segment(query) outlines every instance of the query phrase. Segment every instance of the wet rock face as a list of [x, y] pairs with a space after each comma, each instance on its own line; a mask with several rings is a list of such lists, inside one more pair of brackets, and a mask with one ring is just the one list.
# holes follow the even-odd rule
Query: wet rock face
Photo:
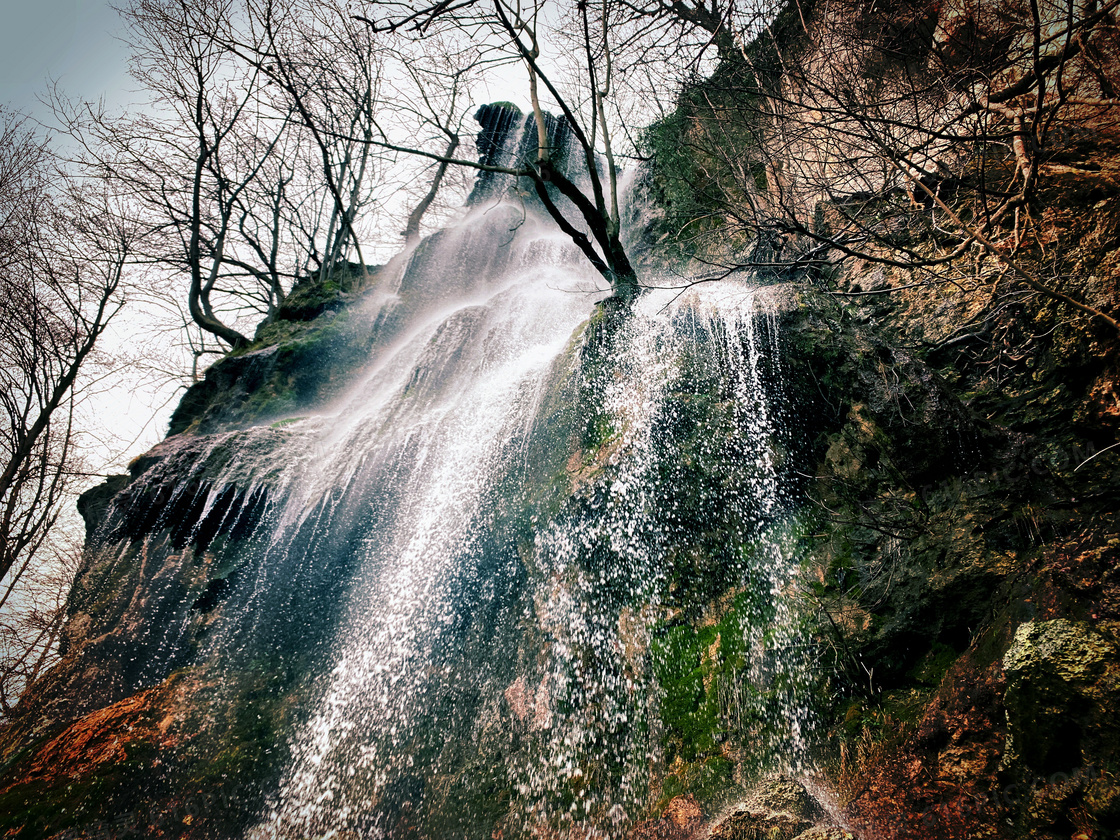
[[[862, 836], [924, 839], [1113, 836], [1120, 828], [1116, 755], [1120, 755], [1116, 666], [1120, 595], [1117, 524], [1120, 449], [1113, 449], [1117, 422], [1115, 339], [1051, 306], [1025, 307], [959, 344], [965, 308], [983, 303], [969, 294], [907, 297], [904, 274], [866, 263], [841, 272], [837, 287], [862, 296], [836, 305], [812, 303], [814, 317], [789, 318], [806, 339], [787, 368], [796, 375], [807, 369], [802, 394], [818, 411], [817, 451], [807, 453], [818, 483], [809, 489], [826, 511], [815, 551], [826, 618], [819, 636], [836, 647], [849, 694], [836, 702], [828, 729], [843, 768], [838, 774], [848, 815]], [[1079, 185], [1056, 164], [1047, 171], [1047, 234], [1083, 272], [1082, 299], [1116, 301], [1116, 202], [1092, 199], [1088, 182], [1111, 170], [1110, 150], [1060, 148], [1054, 155], [1076, 156], [1087, 183]], [[993, 368], [1008, 361], [1000, 341], [1024, 346], [1012, 367]]]
[[500, 102], [481, 105], [473, 117], [479, 123], [480, 129], [476, 137], [476, 147], [480, 163], [484, 165], [501, 165], [500, 153], [509, 135], [520, 128], [527, 118], [518, 108], [510, 103]]
[[[480, 127], [476, 142], [479, 161], [484, 165], [512, 168], [520, 168], [534, 164], [537, 156], [537, 127], [532, 113], [524, 114], [512, 103], [500, 102], [481, 106], [474, 116]], [[534, 189], [528, 179], [516, 179], [493, 171], [479, 171], [467, 203], [473, 206], [488, 201], [496, 201], [504, 191], [515, 183], [527, 195], [531, 195]], [[544, 116], [552, 147], [559, 156], [557, 163], [563, 164], [564, 151], [571, 138], [567, 122], [546, 112]]]
[[918, 716], [911, 724], [900, 716], [897, 691], [881, 693], [874, 713], [890, 728], [858, 768], [845, 812], [860, 836], [919, 840], [1042, 837], [1110, 837], [1120, 826], [1120, 785], [1116, 784], [1115, 757], [1120, 751], [1120, 725], [1116, 720], [1117, 586], [1106, 569], [1114, 566], [1116, 539], [1086, 532], [1060, 542], [1035, 560], [1023, 560], [1024, 571], [1016, 583], [1005, 585], [997, 602], [1001, 610], [941, 677], [931, 698], [910, 690]]
[[820, 821], [825, 816], [821, 807], [802, 784], [789, 776], [778, 775], [765, 778], [748, 799], [750, 806], [760, 809], [787, 813], [812, 822]]
[[855, 835], [848, 831], [839, 828], [831, 827], [814, 827], [799, 835], [794, 840], [854, 840]]
[[227, 355], [208, 367], [204, 376], [187, 390], [169, 421], [169, 437], [183, 433], [202, 434], [247, 426], [298, 414], [339, 395], [357, 368], [367, 360], [375, 338], [375, 326], [368, 317], [370, 310], [360, 304], [383, 278], [382, 266], [366, 266], [364, 274], [360, 265], [339, 263], [330, 278], [302, 277], [276, 311], [258, 327], [253, 344], [247, 349]]

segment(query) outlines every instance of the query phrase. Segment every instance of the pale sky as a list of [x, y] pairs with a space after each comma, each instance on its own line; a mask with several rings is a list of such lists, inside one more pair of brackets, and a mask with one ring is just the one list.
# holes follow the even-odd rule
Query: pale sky
[[[67, 98], [93, 100], [104, 97], [110, 108], [128, 103], [133, 82], [127, 74], [128, 51], [115, 36], [122, 32], [122, 23], [108, 0], [0, 0], [0, 105], [24, 112], [50, 125], [50, 110], [37, 101], [53, 77]], [[91, 449], [95, 469], [102, 469], [105, 462], [116, 461], [115, 472], [130, 457], [144, 451], [162, 437], [170, 411], [177, 401], [175, 384], [137, 383], [127, 378], [111, 377], [96, 393], [86, 394], [79, 411], [82, 431], [100, 442]], [[143, 326], [144, 319], [131, 307], [113, 323], [100, 344], [112, 355], [116, 346], [127, 347], [136, 342], [131, 333]]]
[[[128, 48], [118, 40], [125, 27], [110, 3], [122, 4], [128, 0], [0, 0], [0, 106], [21, 111], [49, 126], [52, 122], [50, 110], [39, 101], [52, 79], [57, 81], [62, 94], [71, 99], [96, 100], [103, 97], [110, 110], [129, 104], [136, 83], [128, 76]], [[160, 386], [112, 377], [97, 394], [87, 394], [83, 415], [87, 432], [100, 440], [95, 461], [121, 464], [150, 447], [164, 434], [170, 413], [180, 394], [173, 380]], [[116, 348], [136, 345], [135, 331], [145, 329], [146, 318], [132, 306], [114, 322], [100, 344], [111, 354]], [[481, 100], [512, 99], [524, 101], [528, 97], [516, 95], [525, 84], [518, 67], [497, 74], [495, 93]]]
[[0, 0], [0, 103], [39, 116], [44, 114], [36, 99], [52, 77], [58, 80], [63, 91], [72, 98], [96, 99], [104, 94], [111, 105], [125, 100], [130, 81], [127, 75], [127, 51], [114, 36], [121, 31], [120, 19], [107, 0]]

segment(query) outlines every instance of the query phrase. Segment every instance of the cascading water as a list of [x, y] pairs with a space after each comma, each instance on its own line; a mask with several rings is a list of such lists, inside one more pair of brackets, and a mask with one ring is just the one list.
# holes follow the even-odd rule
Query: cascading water
[[[356, 461], [368, 464], [356, 486], [360, 505], [363, 487], [391, 485], [391, 509], [379, 512], [377, 527], [362, 535], [358, 560], [324, 692], [295, 748], [296, 763], [282, 790], [277, 814], [259, 833], [263, 836], [304, 836], [346, 825], [372, 826], [378, 819], [368, 809], [417, 762], [416, 725], [449, 678], [486, 680], [487, 662], [460, 662], [463, 630], [475, 619], [487, 624], [506, 622], [510, 587], [517, 584], [516, 560], [493, 550], [488, 495], [522, 461], [552, 364], [588, 311], [588, 297], [572, 293], [573, 282], [582, 279], [549, 239], [520, 234], [530, 242], [528, 262], [516, 265], [494, 287], [490, 297], [436, 316], [400, 352], [411, 356], [380, 369], [332, 420], [347, 430], [329, 433], [335, 444], [318, 458], [324, 475], [332, 476]], [[499, 213], [500, 222], [484, 217], [480, 222], [509, 238], [508, 217]], [[455, 236], [445, 246], [459, 260], [474, 257]], [[295, 498], [294, 513], [315, 507], [314, 499]], [[448, 721], [448, 732], [459, 730], [460, 722]]]
[[[766, 652], [789, 644], [793, 624], [782, 591], [794, 571], [771, 533], [785, 500], [772, 451], [776, 436], [763, 379], [764, 345], [774, 334], [773, 324], [755, 314], [753, 292], [732, 283], [668, 303], [648, 296], [632, 314], [616, 318], [592, 374], [575, 370], [576, 356], [560, 357], [571, 329], [587, 311], [585, 301], [548, 288], [538, 269], [514, 281], [483, 309], [461, 310], [434, 330], [410, 377], [372, 390], [367, 383], [336, 420], [355, 430], [324, 463], [328, 475], [352, 459], [392, 463], [396, 499], [391, 519], [367, 537], [320, 698], [295, 745], [293, 764], [266, 819], [251, 837], [326, 837], [339, 830], [370, 836], [487, 836], [494, 828], [470, 810], [509, 809], [498, 818], [511, 836], [548, 826], [609, 834], [626, 830], [649, 793], [651, 749], [656, 751], [658, 671], [675, 668], [673, 645], [651, 645], [651, 634], [673, 626], [681, 574], [701, 574], [711, 591], [730, 591], [741, 601], [727, 625], [742, 636], [724, 644], [744, 659], [746, 681], [729, 687], [726, 714], [764, 714], [755, 693], [777, 670]], [[550, 384], [580, 373], [602, 413], [591, 419], [595, 447], [572, 453], [564, 480], [574, 482], [574, 498], [550, 519], [534, 516], [531, 546], [497, 507], [523, 505], [525, 457]], [[693, 569], [672, 554], [695, 544], [698, 515], [716, 521], [725, 556], [706, 557], [707, 568]], [[690, 402], [707, 397], [722, 404], [701, 411], [723, 428], [690, 428]], [[495, 803], [458, 776], [474, 771], [490, 775]], [[679, 475], [688, 456], [711, 460], [690, 467], [703, 477]], [[787, 702], [781, 711], [797, 729], [800, 711]], [[461, 753], [474, 749], [487, 758], [478, 764]], [[307, 510], [309, 500], [297, 497], [293, 510]]]
[[726, 660], [726, 694], [709, 709], [688, 707], [683, 718], [715, 715], [723, 732], [748, 730], [744, 717], [770, 722], [772, 734], [753, 743], [769, 759], [780, 755], [787, 769], [799, 767], [805, 746], [799, 732], [807, 721], [801, 684], [766, 693], [768, 681], [802, 679], [804, 662], [795, 653], [797, 622], [786, 596], [796, 570], [781, 535], [788, 503], [773, 447], [779, 444], [763, 370], [774, 362], [775, 322], [755, 309], [755, 291], [735, 282], [688, 293], [650, 294], [610, 326], [610, 336], [583, 371], [600, 414], [591, 418], [595, 445], [576, 458], [574, 503], [535, 533], [531, 580], [537, 637], [507, 701], [532, 704], [519, 715], [528, 721], [528, 746], [512, 771], [527, 814], [546, 824], [564, 823], [573, 836], [624, 836], [645, 805], [668, 756], [658, 755], [667, 725], [681, 725], [680, 697], [696, 687], [679, 673], [696, 668], [682, 642], [688, 613], [708, 612], [699, 622], [732, 633], [728, 639], [708, 638], [704, 655]]
[[[344, 399], [314, 415], [200, 439], [169, 439], [160, 458], [116, 503], [116, 534], [159, 532], [159, 523], [140, 513], [159, 491], [162, 509], [189, 510], [169, 543], [210, 557], [212, 583], [189, 611], [168, 608], [150, 661], [163, 673], [188, 661], [244, 670], [267, 660], [307, 673], [301, 721], [284, 746], [291, 759], [249, 838], [623, 836], [659, 797], [669, 768], [696, 767], [708, 785], [730, 787], [776, 755], [796, 766], [803, 749], [802, 663], [790, 593], [795, 564], [784, 535], [791, 529], [782, 430], [775, 418], [777, 327], [748, 286], [733, 281], [642, 297], [633, 308], [595, 307], [594, 280], [576, 249], [530, 209], [492, 197], [457, 225], [423, 242], [368, 303], [370, 361]], [[182, 640], [200, 621], [207, 630], [192, 650]], [[139, 685], [160, 677], [142, 671], [129, 678]]]

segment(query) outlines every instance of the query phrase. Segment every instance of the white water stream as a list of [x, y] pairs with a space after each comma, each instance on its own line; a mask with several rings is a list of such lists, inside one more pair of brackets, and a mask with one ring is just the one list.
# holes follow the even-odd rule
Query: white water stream
[[[803, 664], [789, 591], [796, 565], [786, 539], [792, 506], [784, 488], [782, 430], [772, 401], [779, 379], [776, 323], [749, 286], [731, 281], [642, 296], [633, 309], [578, 330], [596, 310], [595, 278], [571, 243], [519, 205], [492, 202], [420, 246], [365, 304], [377, 335], [368, 365], [342, 399], [312, 416], [201, 439], [170, 439], [144, 482], [176, 481], [183, 507], [199, 507], [198, 522], [241, 546], [214, 598], [220, 617], [194, 659], [243, 668], [276, 657], [312, 670], [310, 701], [286, 747], [292, 757], [249, 840], [405, 837], [622, 837], [656, 797], [670, 761], [690, 760], [732, 786], [752, 763], [749, 747], [798, 764], [807, 718], [799, 694]], [[167, 661], [184, 656], [175, 648], [195, 613], [160, 626]], [[673, 732], [691, 727], [705, 743], [700, 759]], [[247, 501], [223, 511], [234, 485]]]

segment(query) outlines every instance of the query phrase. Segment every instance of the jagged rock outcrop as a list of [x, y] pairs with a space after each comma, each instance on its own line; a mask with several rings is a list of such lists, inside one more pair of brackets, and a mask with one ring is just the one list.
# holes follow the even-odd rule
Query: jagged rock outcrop
[[705, 837], [714, 840], [852, 840], [853, 834], [830, 823], [826, 812], [801, 783], [786, 775], [770, 775], [759, 780], [743, 798], [708, 821], [694, 798], [685, 795], [671, 800], [659, 819], [643, 822], [630, 835], [631, 840], [698, 840]]
[[794, 779], [784, 776], [772, 776], [762, 780], [747, 797], [713, 824], [709, 836], [714, 840], [792, 840], [799, 838], [822, 821], [825, 815], [806, 789]]

